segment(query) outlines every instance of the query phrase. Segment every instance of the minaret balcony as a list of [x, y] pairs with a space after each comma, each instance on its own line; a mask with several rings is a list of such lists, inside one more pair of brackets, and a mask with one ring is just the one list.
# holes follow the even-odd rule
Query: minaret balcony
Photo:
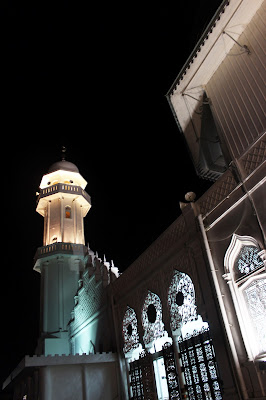
[[55, 242], [57, 243], [53, 243], [46, 246], [39, 247], [36, 252], [34, 257], [34, 261], [35, 265], [34, 269], [40, 272], [40, 270], [38, 260], [39, 260], [46, 257], [55, 255], [59, 254], [64, 255], [74, 255], [80, 257], [85, 257], [88, 253], [88, 247], [82, 244], [69, 243], [61, 242]]
[[63, 193], [69, 195], [80, 196], [80, 202], [84, 209], [84, 217], [89, 210], [91, 206], [91, 198], [88, 193], [79, 186], [74, 185], [65, 183], [57, 183], [55, 184], [41, 189], [37, 199], [37, 211], [44, 217], [44, 210], [48, 199], [47, 198], [51, 199], [56, 197], [58, 193]]
[[91, 204], [91, 198], [87, 192], [83, 190], [80, 186], [77, 186], [69, 184], [57, 183], [57, 184], [49, 186], [41, 190], [38, 197], [37, 202], [42, 198], [49, 196], [53, 194], [61, 192], [66, 193], [70, 193], [74, 194], [81, 195]]

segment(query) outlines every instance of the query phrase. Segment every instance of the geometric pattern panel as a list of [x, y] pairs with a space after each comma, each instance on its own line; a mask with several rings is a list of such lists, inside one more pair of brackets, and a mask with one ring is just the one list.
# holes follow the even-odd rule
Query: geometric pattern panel
[[130, 368], [129, 372], [130, 378], [130, 385], [132, 393], [131, 399], [134, 400], [144, 400], [144, 394], [142, 378], [142, 371], [141, 364], [140, 360], [136, 360], [129, 363]]
[[248, 245], [250, 246], [243, 246], [240, 250], [236, 259], [234, 267], [235, 271], [235, 278], [238, 279], [238, 278], [248, 274], [255, 271], [255, 270], [260, 268], [264, 265], [262, 260], [258, 254], [260, 251], [260, 249], [252, 245]]
[[[103, 286], [101, 280], [96, 283], [95, 274], [88, 279], [84, 278], [82, 282], [84, 286], [80, 288], [76, 297], [76, 304], [73, 311], [73, 318], [70, 324], [70, 331], [71, 333], [83, 323], [87, 320], [102, 307], [103, 301]], [[87, 276], [87, 271], [85, 271], [85, 272]]]
[[224, 173], [222, 177], [217, 181], [215, 186], [210, 188], [199, 200], [200, 211], [203, 216], [210, 212], [223, 200], [233, 191], [237, 184], [232, 174], [229, 170]]
[[130, 373], [130, 384], [132, 392], [131, 400], [157, 400], [156, 390], [154, 378], [154, 371], [153, 364], [152, 355], [144, 350], [140, 354], [139, 359], [134, 361], [129, 364], [130, 368], [129, 375]]
[[253, 146], [252, 149], [241, 158], [241, 162], [246, 172], [247, 177], [249, 175], [265, 161], [266, 157], [266, 141], [265, 136]]
[[264, 264], [261, 250], [257, 241], [253, 237], [249, 236], [241, 236], [234, 233], [231, 240], [229, 247], [228, 247], [224, 257], [224, 265], [226, 274], [222, 276], [227, 280], [231, 280], [236, 281], [240, 284], [242, 279], [247, 277], [261, 268], [263, 268]]
[[206, 329], [201, 332], [198, 332], [183, 339], [179, 338], [179, 347], [189, 398], [191, 400], [201, 400], [205, 399], [222, 400], [222, 395], [221, 388], [215, 356], [211, 338], [208, 329]]

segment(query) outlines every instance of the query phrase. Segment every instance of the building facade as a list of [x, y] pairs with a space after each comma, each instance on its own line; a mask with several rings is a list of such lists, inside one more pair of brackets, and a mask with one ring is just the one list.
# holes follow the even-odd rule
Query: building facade
[[266, 158], [265, 109], [265, 1], [232, 0], [223, 2], [168, 92], [166, 96], [180, 132], [184, 137], [195, 169], [201, 178], [212, 180], [214, 185], [197, 200], [194, 193], [187, 193], [185, 201], [180, 203], [182, 214], [127, 270], [113, 285], [113, 292], [120, 343], [118, 348], [123, 349], [120, 368], [124, 377], [124, 397], [160, 399], [264, 399], [266, 395], [266, 378], [265, 374], [266, 346], [265, 225], [265, 162]]
[[31, 400], [138, 399], [161, 400], [166, 399], [261, 400], [266, 398], [266, 324], [265, 177], [266, 152], [265, 115], [265, 0], [224, 0], [189, 58], [166, 95], [179, 131], [184, 137], [193, 163], [199, 177], [213, 181], [209, 190], [199, 198], [191, 191], [180, 204], [181, 214], [121, 276], [116, 267], [85, 246], [83, 220], [89, 210], [91, 203], [89, 195], [85, 192], [86, 182], [75, 165], [63, 160], [53, 165], [41, 181], [37, 210], [44, 218], [44, 243], [36, 252], [34, 269], [41, 274], [41, 333], [35, 357], [26, 356], [3, 385], [7, 388], [12, 386], [14, 400], [23, 399]]

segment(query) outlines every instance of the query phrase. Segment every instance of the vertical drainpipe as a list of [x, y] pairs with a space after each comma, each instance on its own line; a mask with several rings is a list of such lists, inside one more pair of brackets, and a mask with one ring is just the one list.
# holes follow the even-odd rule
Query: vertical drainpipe
[[[234, 342], [227, 315], [225, 307], [223, 301], [218, 280], [216, 273], [215, 268], [210, 249], [201, 213], [197, 215], [198, 219], [200, 228], [204, 242], [205, 247], [213, 280], [220, 308], [223, 318], [228, 340], [229, 342], [236, 369], [243, 397], [243, 400], [247, 400], [249, 398], [248, 395], [240, 364], [238, 358]], [[194, 204], [192, 205], [195, 211]]]

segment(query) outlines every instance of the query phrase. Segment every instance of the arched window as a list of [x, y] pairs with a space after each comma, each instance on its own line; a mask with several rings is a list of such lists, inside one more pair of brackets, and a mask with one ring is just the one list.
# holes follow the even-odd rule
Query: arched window
[[155, 351], [152, 348], [153, 345], [157, 346], [156, 351], [161, 350], [163, 343], [158, 339], [164, 337], [165, 333], [164, 329], [164, 325], [162, 321], [162, 308], [161, 301], [158, 295], [149, 291], [144, 302], [142, 310], [142, 324], [144, 331], [143, 340], [145, 345], [147, 349], [152, 349], [151, 351]]
[[70, 219], [71, 217], [71, 207], [70, 206], [66, 206], [65, 209], [65, 218]]
[[168, 303], [170, 308], [171, 320], [171, 327], [172, 331], [177, 331], [175, 330], [180, 329], [188, 322], [194, 321], [198, 319], [197, 308], [195, 302], [195, 292], [193, 283], [190, 277], [186, 274], [179, 271], [175, 271], [168, 293]]
[[184, 372], [184, 378], [187, 386], [190, 399], [211, 399], [222, 400], [222, 397], [218, 371], [215, 358], [215, 354], [209, 329], [208, 323], [203, 321], [200, 315], [198, 315], [196, 306], [194, 285], [191, 278], [185, 273], [175, 270], [168, 293], [168, 303], [170, 311], [171, 320], [170, 322], [173, 335], [178, 336], [178, 346]]
[[139, 347], [140, 343], [139, 342], [139, 338], [137, 322], [137, 317], [135, 312], [131, 307], [127, 307], [123, 320], [123, 335], [124, 345], [123, 349], [124, 353], [127, 353]]
[[[172, 339], [164, 329], [164, 324], [162, 320], [162, 304], [158, 295], [149, 291], [144, 301], [142, 309], [142, 324], [144, 332], [143, 339], [144, 344], [150, 358], [152, 367], [150, 371], [144, 374], [148, 377], [154, 375], [155, 379], [157, 394], [159, 399], [180, 399], [179, 386], [176, 370], [176, 366], [173, 353]], [[170, 350], [168, 356], [166, 348]], [[150, 387], [149, 391], [152, 392], [152, 388]], [[149, 358], [145, 357], [148, 362]], [[151, 354], [153, 354], [152, 359]]]
[[245, 345], [250, 359], [261, 358], [266, 356], [266, 278], [265, 267], [263, 259], [265, 256], [265, 250], [261, 250], [258, 243], [253, 237], [247, 236], [241, 236], [234, 234], [225, 255], [224, 260], [225, 273], [223, 276], [228, 282]]

